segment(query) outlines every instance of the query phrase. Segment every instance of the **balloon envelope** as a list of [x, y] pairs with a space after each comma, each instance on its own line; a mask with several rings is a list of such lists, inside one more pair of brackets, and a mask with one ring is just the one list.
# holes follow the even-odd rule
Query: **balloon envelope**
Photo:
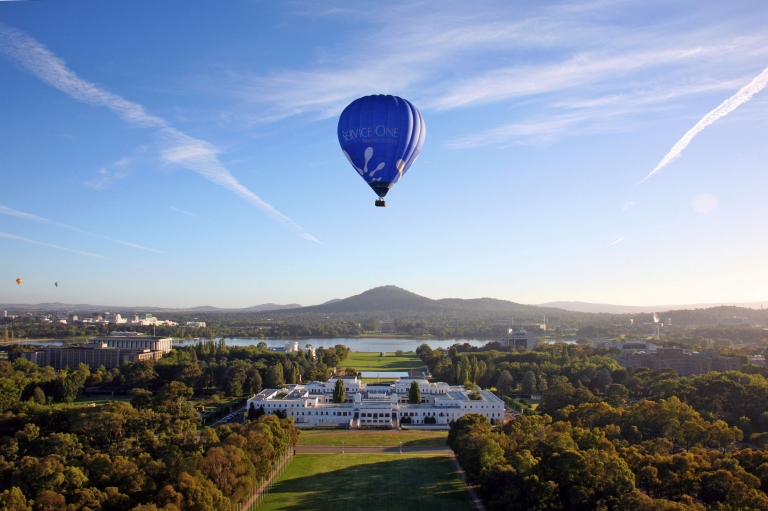
[[55, 282], [55, 286], [58, 287], [59, 285], [59, 283], [57, 282]]
[[357, 99], [345, 108], [340, 117], [337, 130], [338, 139], [345, 156], [358, 173], [382, 199], [391, 187], [398, 182], [417, 158], [425, 140], [426, 128], [420, 112], [408, 101], [398, 97], [389, 95], [373, 95]]
[[22, 279], [21, 278], [17, 278], [16, 281], [16, 282], [19, 286], [22, 282]]

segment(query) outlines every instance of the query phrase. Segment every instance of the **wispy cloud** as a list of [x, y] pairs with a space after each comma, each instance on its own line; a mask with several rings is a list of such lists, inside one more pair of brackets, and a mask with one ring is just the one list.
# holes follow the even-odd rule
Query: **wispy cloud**
[[611, 56], [584, 54], [577, 55], [565, 61], [547, 65], [532, 66], [497, 69], [454, 86], [446, 93], [434, 101], [433, 106], [439, 109], [447, 109], [499, 101], [506, 99], [574, 88], [596, 83], [640, 69], [645, 69], [651, 66], [658, 67], [700, 56], [705, 50], [699, 47], [652, 51]]
[[628, 238], [626, 237], [622, 237], [608, 244], [608, 246], [612, 246], [622, 242]]
[[634, 201], [626, 201], [623, 206], [622, 211], [626, 211], [636, 204], [635, 203]]
[[[114, 183], [127, 177], [131, 174], [131, 170], [130, 165], [135, 156], [126, 156], [115, 162], [111, 165], [112, 171], [106, 167], [99, 169], [99, 177], [86, 181], [82, 183], [91, 188], [98, 190], [106, 188]], [[146, 151], [146, 146], [141, 146], [136, 151], [137, 155]]]
[[715, 122], [748, 101], [756, 94], [765, 88], [768, 83], [768, 67], [748, 84], [707, 114], [677, 142], [657, 166], [644, 178], [639, 182], [641, 183], [659, 171], [672, 161], [679, 157], [696, 135]]
[[122, 98], [78, 77], [64, 62], [36, 40], [19, 30], [0, 22], [0, 52], [10, 59], [20, 64], [36, 77], [77, 100], [85, 103], [108, 108], [129, 124], [139, 127], [156, 129], [164, 145], [162, 156], [166, 162], [177, 164], [194, 172], [236, 194], [303, 238], [318, 242], [292, 220], [277, 210], [240, 183], [218, 159], [217, 150], [209, 143], [190, 136], [174, 128], [164, 119], [150, 114], [140, 105]]
[[191, 217], [197, 217], [197, 214], [187, 211], [181, 209], [174, 206], [169, 206], [169, 209]]
[[106, 240], [134, 248], [141, 250], [159, 253], [165, 253], [160, 250], [121, 240], [101, 235], [87, 231], [62, 223], [54, 221], [32, 214], [23, 212], [1, 205], [0, 206], [0, 213], [9, 216], [63, 228], [86, 235]]
[[457, 138], [448, 142], [446, 146], [456, 148], [468, 148], [492, 145], [527, 144], [548, 144], [565, 135], [620, 132], [633, 129], [637, 122], [628, 119], [634, 114], [660, 114], [675, 107], [669, 105], [671, 101], [679, 102], [682, 98], [725, 90], [733, 87], [735, 80], [717, 81], [712, 79], [695, 85], [687, 84], [673, 85], [665, 83], [642, 89], [595, 97], [562, 97], [538, 109], [530, 118], [487, 129], [476, 134]]
[[4, 233], [0, 232], [0, 238], [9, 239], [37, 245], [69, 252], [85, 256], [97, 258], [105, 258], [102, 255], [85, 252], [64, 247], [58, 245], [35, 241], [27, 238], [11, 234]]

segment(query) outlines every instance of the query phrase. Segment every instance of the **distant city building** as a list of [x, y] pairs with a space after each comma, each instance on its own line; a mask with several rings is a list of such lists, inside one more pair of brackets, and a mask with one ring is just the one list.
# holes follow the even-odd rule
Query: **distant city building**
[[641, 351], [650, 352], [654, 351], [659, 347], [656, 345], [646, 341], [636, 341], [632, 340], [620, 341], [614, 341], [605, 340], [601, 341], [592, 341], [592, 347], [596, 349], [599, 348], [625, 350]]
[[114, 332], [110, 335], [106, 336], [95, 337], [88, 340], [88, 344], [97, 344], [104, 343], [111, 348], [137, 349], [142, 350], [147, 349], [153, 351], [159, 351], [166, 353], [170, 352], [172, 348], [172, 337], [149, 336], [133, 333], [120, 333]]
[[380, 321], [379, 326], [379, 332], [382, 333], [395, 333], [396, 331], [395, 322], [390, 320], [385, 320], [387, 321]]
[[672, 326], [672, 319], [670, 318], [666, 318], [664, 324], [665, 326], [670, 327]]
[[624, 367], [636, 369], [646, 367], [655, 370], [670, 368], [674, 369], [679, 376], [689, 376], [702, 374], [713, 371], [737, 371], [741, 369], [741, 360], [737, 357], [726, 357], [713, 352], [698, 353], [678, 348], [658, 348], [652, 353], [624, 351], [616, 357], [617, 362]]
[[[333, 403], [333, 392], [337, 378], [332, 378], [327, 382], [314, 382], [288, 386], [288, 389], [266, 389], [248, 400], [248, 407], [263, 408], [266, 413], [281, 412], [294, 419], [297, 428], [321, 426], [361, 428], [365, 427], [384, 428], [395, 428], [402, 424], [433, 424], [446, 430], [450, 422], [470, 413], [483, 415], [491, 422], [501, 422], [504, 417], [504, 403], [490, 391], [466, 391], [463, 386], [451, 386], [443, 382], [431, 383], [423, 379], [403, 378], [392, 384], [364, 384], [357, 378], [340, 378], [344, 383], [346, 398], [344, 403]], [[409, 392], [412, 382], [416, 382], [421, 392], [422, 402], [418, 404], [409, 404]]]
[[187, 327], [204, 328], [206, 327], [206, 322], [194, 321], [190, 321], [185, 323], [186, 328]]
[[135, 362], [145, 360], [159, 360], [164, 352], [145, 349], [133, 349], [111, 348], [105, 343], [97, 343], [91, 342], [81, 347], [52, 347], [30, 352], [22, 352], [20, 356], [40, 366], [50, 366], [57, 370], [67, 367], [75, 368], [81, 363], [86, 363], [93, 371], [103, 365], [107, 370], [127, 362]]
[[506, 347], [512, 347], [516, 349], [523, 348], [530, 350], [533, 350], [537, 345], [537, 336], [532, 332], [528, 332], [524, 330], [520, 330], [516, 331], [512, 329], [508, 329], [508, 332], [500, 341], [501, 346]]
[[746, 317], [740, 317], [735, 316], [728, 318], [720, 318], [717, 323], [727, 327], [734, 327], [738, 326], [751, 325], [751, 321]]
[[627, 320], [628, 324], [628, 326], [633, 326], [634, 324], [634, 319], [631, 319], [631, 318]]

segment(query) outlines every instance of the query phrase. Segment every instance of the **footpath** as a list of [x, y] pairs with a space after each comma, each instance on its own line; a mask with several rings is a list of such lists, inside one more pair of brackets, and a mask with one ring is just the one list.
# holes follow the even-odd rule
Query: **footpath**
[[273, 482], [281, 476], [284, 470], [292, 459], [295, 453], [294, 449], [292, 447], [281, 460], [273, 469], [272, 473], [252, 490], [250, 499], [237, 508], [237, 511], [248, 511], [265, 495], [272, 486]]
[[459, 476], [465, 484], [468, 491], [472, 500], [474, 508], [478, 511], [485, 511], [484, 505], [478, 496], [473, 485], [470, 484], [464, 471], [455, 456], [456, 455], [451, 455], [451, 462], [456, 470]]
[[296, 448], [296, 453], [307, 454], [336, 454], [340, 453], [359, 454], [369, 454], [380, 453], [391, 454], [395, 453], [414, 454], [443, 454], [448, 455], [452, 453], [451, 449], [446, 446], [403, 446], [402, 448], [398, 446], [342, 446], [339, 445], [327, 446], [298, 445]]

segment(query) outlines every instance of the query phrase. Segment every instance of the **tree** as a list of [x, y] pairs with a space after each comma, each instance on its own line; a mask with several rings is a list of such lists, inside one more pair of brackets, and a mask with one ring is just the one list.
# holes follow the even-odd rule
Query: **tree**
[[604, 389], [613, 383], [611, 377], [610, 372], [607, 368], [603, 367], [603, 368], [599, 370], [595, 380], [596, 386], [601, 389]]
[[28, 504], [27, 500], [22, 491], [17, 487], [13, 487], [9, 490], [6, 490], [0, 493], [0, 509], [11, 511], [32, 511], [32, 508]]
[[256, 408], [253, 402], [251, 402], [248, 411], [247, 420], [252, 420], [254, 421], [259, 419], [260, 417], [265, 415], [265, 411], [263, 405]]
[[267, 370], [265, 381], [265, 385], [267, 388], [276, 389], [282, 388], [285, 384], [284, 372], [283, 365], [279, 363], [269, 367]]
[[152, 392], [145, 389], [135, 388], [130, 391], [131, 396], [130, 401], [131, 405], [136, 409], [146, 409], [150, 407], [152, 403]]
[[181, 382], [174, 381], [164, 386], [159, 390], [157, 395], [154, 399], [154, 405], [158, 410], [167, 412], [172, 414], [181, 411], [187, 400], [193, 396], [193, 389], [189, 388]]
[[340, 377], [336, 381], [335, 386], [333, 392], [333, 403], [344, 403], [346, 400], [346, 396], [345, 391], [344, 382]]
[[409, 400], [408, 400], [410, 404], [417, 404], [421, 403], [421, 395], [420, 388], [417, 381], [412, 381], [410, 386], [409, 393]]
[[616, 407], [624, 405], [629, 397], [629, 391], [624, 385], [620, 384], [611, 384], [606, 387], [605, 392], [605, 398], [608, 403], [612, 406]]
[[513, 378], [511, 374], [508, 370], [504, 370], [499, 377], [496, 384], [496, 388], [500, 395], [504, 395], [510, 392], [514, 386], [514, 382]]
[[523, 394], [531, 394], [535, 392], [537, 387], [536, 382], [536, 375], [531, 371], [527, 371], [523, 376], [521, 384], [521, 389]]

